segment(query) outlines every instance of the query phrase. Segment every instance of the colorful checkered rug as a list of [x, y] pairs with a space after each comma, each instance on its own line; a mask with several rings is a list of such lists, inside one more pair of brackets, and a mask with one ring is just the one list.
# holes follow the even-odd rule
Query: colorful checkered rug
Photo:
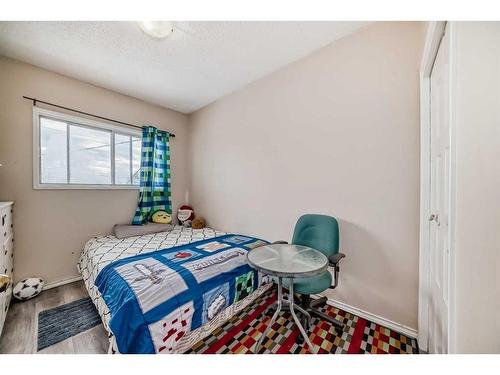
[[[332, 325], [316, 318], [312, 319], [309, 338], [311, 342], [319, 348], [319, 353], [344, 353], [355, 354], [372, 353], [376, 354], [391, 353], [418, 354], [418, 348], [416, 340], [364, 319], [330, 306], [324, 306], [322, 311], [344, 323], [344, 329], [342, 333], [337, 333]], [[195, 344], [187, 353], [253, 353], [253, 346], [265, 330], [274, 310], [268, 308], [276, 299], [276, 294], [272, 289], [255, 300], [251, 305], [212, 332], [209, 336]], [[259, 353], [295, 354], [302, 353], [309, 353], [307, 345], [297, 345], [296, 340], [300, 333], [289, 312], [283, 312], [277, 320], [262, 343]]]

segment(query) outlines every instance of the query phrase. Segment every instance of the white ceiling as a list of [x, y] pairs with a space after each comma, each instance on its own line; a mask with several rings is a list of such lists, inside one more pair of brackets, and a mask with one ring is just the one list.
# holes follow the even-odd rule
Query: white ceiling
[[159, 40], [151, 38], [143, 33], [135, 22], [0, 22], [0, 54], [45, 68], [49, 70], [186, 113], [190, 113], [316, 50], [366, 25], [369, 22], [175, 22], [173, 34], [168, 39]]

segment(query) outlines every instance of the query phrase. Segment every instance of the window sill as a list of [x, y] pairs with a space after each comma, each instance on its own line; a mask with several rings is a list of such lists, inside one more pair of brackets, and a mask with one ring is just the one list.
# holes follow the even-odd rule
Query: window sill
[[33, 187], [34, 190], [138, 190], [141, 188], [138, 186], [116, 185], [101, 185], [79, 184], [35, 184]]

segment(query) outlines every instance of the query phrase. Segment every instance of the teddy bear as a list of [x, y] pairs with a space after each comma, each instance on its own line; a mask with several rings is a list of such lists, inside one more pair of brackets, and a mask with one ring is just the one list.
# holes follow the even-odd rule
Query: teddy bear
[[205, 227], [205, 219], [202, 217], [196, 217], [192, 222], [192, 228], [195, 229], [201, 229]]

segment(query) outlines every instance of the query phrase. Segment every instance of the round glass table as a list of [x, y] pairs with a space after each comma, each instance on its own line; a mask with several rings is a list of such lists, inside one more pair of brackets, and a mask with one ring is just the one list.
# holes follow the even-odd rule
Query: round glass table
[[[277, 308], [266, 329], [257, 342], [254, 351], [256, 353], [265, 337], [277, 318], [284, 305], [288, 308], [292, 316], [311, 352], [316, 353], [316, 351], [312, 345], [304, 328], [294, 310], [300, 311], [306, 317], [308, 322], [311, 318], [308, 312], [294, 303], [293, 279], [300, 278], [305, 278], [317, 275], [328, 269], [328, 259], [324, 254], [317, 250], [305, 246], [285, 244], [272, 244], [259, 247], [252, 250], [247, 253], [247, 259], [248, 263], [251, 267], [264, 274], [277, 277], [278, 281], [278, 289]], [[283, 278], [288, 279], [288, 300], [284, 300], [282, 291], [283, 283]]]

